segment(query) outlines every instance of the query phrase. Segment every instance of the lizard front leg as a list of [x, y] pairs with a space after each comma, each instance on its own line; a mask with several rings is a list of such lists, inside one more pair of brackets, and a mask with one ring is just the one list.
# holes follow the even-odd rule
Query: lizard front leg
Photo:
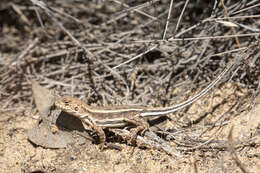
[[[92, 122], [92, 124], [90, 124], [91, 127], [94, 131], [98, 133], [99, 140], [100, 144], [100, 149], [103, 150], [104, 150], [105, 143], [106, 139], [106, 136], [104, 130], [103, 131], [102, 127], [99, 126], [98, 127], [96, 123]], [[87, 124], [83, 123], [83, 124], [86, 129], [85, 125], [88, 126]]]

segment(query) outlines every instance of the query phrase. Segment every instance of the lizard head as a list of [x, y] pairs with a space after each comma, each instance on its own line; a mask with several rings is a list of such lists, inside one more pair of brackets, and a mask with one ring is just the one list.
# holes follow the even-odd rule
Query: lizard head
[[75, 116], [79, 116], [83, 114], [82, 113], [86, 112], [86, 109], [83, 107], [86, 106], [84, 102], [83, 102], [79, 99], [69, 96], [65, 96], [63, 97], [62, 97], [56, 100], [54, 104], [55, 104], [55, 108], [56, 107], [67, 113], [71, 114]]

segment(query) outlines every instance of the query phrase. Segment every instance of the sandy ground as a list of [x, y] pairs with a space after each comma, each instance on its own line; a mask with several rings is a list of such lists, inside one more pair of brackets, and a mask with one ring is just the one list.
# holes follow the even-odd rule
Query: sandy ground
[[[18, 172], [77, 172], [75, 173], [85, 172], [161, 172], [241, 172], [234, 160], [230, 151], [225, 149], [214, 149], [205, 151], [197, 150], [185, 154], [180, 158], [166, 154], [165, 152], [152, 149], [142, 149], [124, 144], [116, 144], [121, 146], [124, 150], [120, 151], [113, 149], [107, 149], [101, 152], [98, 146], [89, 141], [81, 143], [73, 143], [63, 149], [48, 149], [35, 145], [28, 141], [27, 130], [32, 128], [37, 122], [38, 117], [31, 112], [31, 108], [27, 105], [29, 111], [17, 115], [10, 113], [1, 115], [1, 122], [0, 161], [1, 172], [11, 173]], [[244, 141], [238, 145], [244, 145], [234, 150], [243, 168], [251, 172], [259, 172], [260, 168], [260, 153], [259, 146], [260, 140], [259, 135], [260, 113], [260, 106], [256, 106], [253, 110], [248, 113], [243, 113], [233, 118], [231, 123], [221, 129], [219, 134], [214, 138], [223, 140], [223, 146], [227, 144], [227, 139], [231, 126], [235, 127], [232, 134], [233, 142]], [[174, 143], [171, 142], [172, 146], [175, 147]], [[251, 138], [251, 141], [246, 140]]]

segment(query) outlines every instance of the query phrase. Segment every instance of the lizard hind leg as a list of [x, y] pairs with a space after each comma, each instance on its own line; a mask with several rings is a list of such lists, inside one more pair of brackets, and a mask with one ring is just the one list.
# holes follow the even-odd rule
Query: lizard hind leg
[[148, 129], [149, 131], [149, 123], [142, 118], [136, 117], [129, 119], [125, 119], [125, 121], [136, 126], [137, 127], [130, 130], [131, 134], [130, 135], [130, 139], [128, 139], [128, 141], [130, 144], [134, 144], [132, 143], [135, 142], [139, 133], [143, 136]]

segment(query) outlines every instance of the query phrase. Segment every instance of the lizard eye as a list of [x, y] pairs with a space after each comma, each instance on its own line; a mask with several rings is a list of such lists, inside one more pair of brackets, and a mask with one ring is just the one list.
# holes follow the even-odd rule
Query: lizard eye
[[63, 100], [64, 104], [68, 105], [70, 102], [71, 101], [65, 100]]

